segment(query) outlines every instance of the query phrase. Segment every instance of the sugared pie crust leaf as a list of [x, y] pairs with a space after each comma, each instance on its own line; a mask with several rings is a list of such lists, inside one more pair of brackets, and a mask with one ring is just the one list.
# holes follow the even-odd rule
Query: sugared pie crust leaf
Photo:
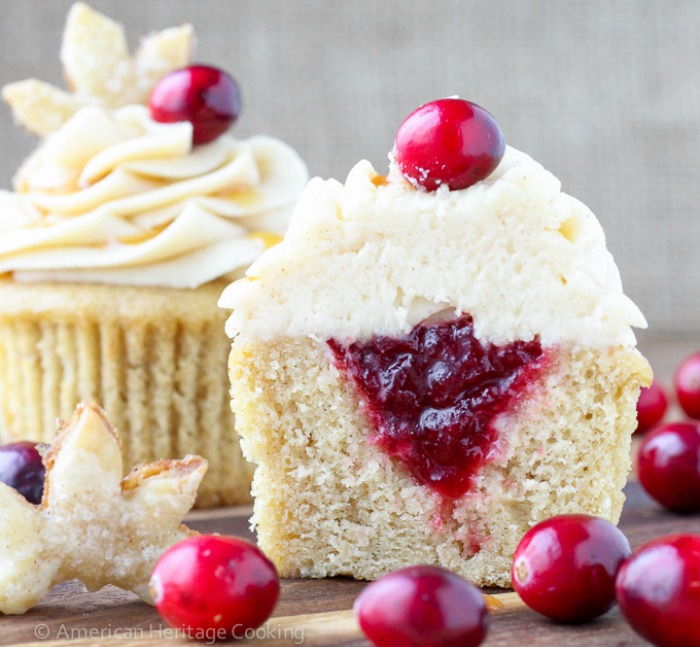
[[0, 613], [20, 614], [37, 604], [55, 584], [73, 578], [81, 580], [89, 590], [97, 590], [108, 584], [133, 591], [150, 604], [148, 583], [152, 569], [159, 556], [171, 545], [195, 533], [180, 523], [192, 506], [208, 463], [199, 456], [187, 456], [180, 460], [164, 460], [136, 467], [124, 478], [119, 439], [103, 411], [91, 402], [79, 405], [71, 420], [60, 428], [54, 442], [44, 457], [47, 471], [42, 504], [32, 505], [12, 488], [0, 483]]
[[3, 88], [3, 98], [10, 106], [18, 122], [32, 133], [44, 137], [58, 130], [80, 107], [91, 104], [111, 108], [132, 104], [146, 104], [151, 89], [157, 81], [170, 71], [186, 66], [190, 60], [194, 39], [192, 26], [186, 25], [157, 32], [145, 38], [133, 56], [129, 53], [126, 38], [122, 26], [79, 2], [72, 6], [67, 19], [61, 51], [61, 58], [70, 92], [66, 92], [43, 82], [31, 79], [10, 84]]

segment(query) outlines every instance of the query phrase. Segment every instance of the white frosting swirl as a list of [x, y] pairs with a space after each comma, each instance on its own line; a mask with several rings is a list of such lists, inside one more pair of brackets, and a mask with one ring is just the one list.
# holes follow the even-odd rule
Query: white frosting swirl
[[464, 190], [450, 191], [446, 185], [433, 192], [417, 190], [405, 180], [392, 160], [388, 177], [382, 179], [366, 160], [354, 166], [344, 185], [336, 181], [311, 180], [300, 198], [283, 242], [256, 259], [244, 278], [233, 283], [223, 292], [219, 305], [233, 310], [227, 326], [228, 334], [266, 340], [281, 336], [349, 340], [365, 339], [372, 336], [405, 334], [423, 319], [446, 311], [472, 314], [477, 337], [499, 344], [538, 337], [547, 345], [564, 342], [593, 347], [636, 343], [631, 326], [646, 327], [645, 319], [634, 303], [624, 295], [618, 268], [606, 247], [603, 230], [593, 213], [581, 202], [562, 192], [559, 180], [525, 154], [509, 147], [497, 169], [486, 179]]
[[308, 179], [306, 167], [295, 151], [275, 138], [258, 136], [242, 142], [226, 135], [206, 145], [193, 148], [191, 123], [162, 124], [151, 120], [146, 107], [133, 105], [111, 112], [95, 107], [83, 108], [28, 159], [15, 177], [16, 193], [0, 190], [0, 273], [12, 272], [16, 280], [91, 282], [193, 288], [215, 279], [243, 271], [285, 228], [297, 198]]

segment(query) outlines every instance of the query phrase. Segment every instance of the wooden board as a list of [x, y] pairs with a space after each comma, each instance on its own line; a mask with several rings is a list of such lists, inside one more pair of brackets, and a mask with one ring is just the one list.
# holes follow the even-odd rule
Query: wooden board
[[[109, 587], [97, 593], [87, 593], [78, 582], [70, 582], [57, 587], [43, 603], [22, 617], [0, 617], [0, 645], [29, 643], [45, 647], [70, 644], [83, 645], [109, 645], [126, 647], [166, 645], [194, 645], [163, 624], [154, 609], [139, 601], [133, 595]], [[351, 610], [353, 601], [366, 584], [342, 578], [324, 580], [283, 580], [281, 599], [273, 618], [259, 632], [260, 638], [236, 644], [281, 647], [296, 645], [361, 647], [369, 645], [358, 629]], [[595, 622], [577, 627], [557, 625], [526, 609], [514, 593], [491, 591], [500, 607], [494, 609], [489, 635], [484, 645], [491, 647], [516, 645], [569, 647], [611, 645], [622, 646], [647, 644], [631, 631], [616, 608]], [[700, 532], [700, 515], [682, 517], [663, 511], [644, 494], [636, 483], [630, 482], [626, 489], [628, 498], [620, 525], [634, 547], [660, 535], [679, 532]], [[252, 537], [247, 527], [250, 508], [231, 508], [222, 510], [193, 512], [187, 523], [201, 531]]]

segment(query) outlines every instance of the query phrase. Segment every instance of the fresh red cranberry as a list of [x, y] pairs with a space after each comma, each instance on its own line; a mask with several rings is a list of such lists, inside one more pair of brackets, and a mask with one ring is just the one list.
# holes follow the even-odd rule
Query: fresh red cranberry
[[158, 611], [169, 624], [188, 633], [192, 638], [200, 635], [218, 639], [244, 637], [246, 631], [255, 629], [269, 618], [278, 600], [280, 588], [277, 572], [271, 561], [253, 544], [235, 537], [199, 535], [184, 540], [169, 548], [156, 563], [150, 582], [151, 593]]
[[402, 569], [384, 576], [367, 586], [355, 601], [354, 609], [361, 628], [375, 647], [477, 647], [484, 639], [488, 626], [488, 615], [485, 601], [480, 591], [472, 584], [450, 571], [434, 566], [415, 566]]
[[658, 427], [645, 436], [639, 448], [638, 459], [638, 474], [640, 482], [649, 495], [661, 504], [671, 510], [682, 513], [700, 512], [700, 422], [689, 421], [672, 423]]
[[700, 419], [700, 352], [696, 352], [683, 360], [676, 372], [675, 377], [675, 388], [679, 404], [686, 414], [690, 417]]
[[635, 631], [658, 647], [697, 647], [700, 643], [700, 535], [685, 534], [663, 537], [646, 544], [634, 553], [621, 567], [616, 580], [617, 597], [622, 613]]
[[515, 590], [529, 607], [541, 614], [555, 620], [568, 623], [585, 622], [601, 615], [611, 608], [615, 601], [615, 578], [622, 561], [631, 554], [630, 544], [622, 532], [607, 521], [590, 515], [574, 514], [553, 517], [536, 525], [526, 533], [515, 551], [512, 570], [512, 579]]
[[492, 115], [476, 104], [457, 98], [447, 98], [425, 104], [410, 114], [400, 126], [396, 136], [394, 152], [396, 161], [404, 177], [417, 188], [421, 187], [432, 192], [442, 185], [447, 185], [450, 190], [464, 189], [486, 178], [497, 167], [505, 152], [505, 142], [499, 127]]
[[0, 481], [14, 488], [30, 502], [38, 505], [42, 500], [45, 476], [45, 468], [35, 443], [24, 441], [5, 445], [0, 447]]
[[346, 346], [334, 339], [328, 342], [335, 355], [338, 367], [354, 381], [375, 431], [372, 441], [405, 466], [417, 482], [430, 487], [445, 497], [456, 498], [467, 492], [481, 467], [496, 457], [498, 433], [492, 422], [497, 415], [505, 412], [537, 374], [543, 351], [538, 340], [511, 343], [501, 346], [481, 342], [475, 337], [472, 317], [466, 315], [448, 322], [420, 324], [407, 335], [397, 338], [382, 336]]
[[241, 103], [239, 87], [232, 77], [225, 72], [214, 67], [202, 65], [194, 65], [189, 67], [173, 71], [161, 79], [152, 90], [149, 103], [152, 118], [156, 121], [166, 123], [188, 121], [193, 124], [193, 145], [202, 144], [213, 141], [226, 131], [235, 121], [240, 113]]
[[649, 387], [642, 387], [637, 404], [637, 432], [643, 433], [661, 421], [668, 407], [668, 403], [665, 391], [662, 385], [655, 379]]

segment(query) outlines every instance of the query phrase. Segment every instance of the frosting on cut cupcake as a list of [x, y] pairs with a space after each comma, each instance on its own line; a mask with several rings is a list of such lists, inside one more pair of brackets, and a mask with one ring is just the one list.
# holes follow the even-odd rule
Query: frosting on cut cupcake
[[96, 106], [84, 107], [40, 146], [21, 168], [15, 179], [16, 193], [0, 191], [0, 272], [11, 272], [16, 280], [92, 282], [191, 288], [244, 269], [284, 231], [296, 199], [308, 179], [306, 167], [295, 151], [277, 139], [260, 136], [241, 141], [225, 135], [206, 145], [192, 147], [192, 125], [188, 122], [164, 124], [151, 120], [146, 106], [131, 105], [112, 112]]
[[463, 190], [449, 191], [446, 186], [431, 192], [417, 191], [402, 176], [392, 159], [388, 177], [379, 176], [368, 161], [357, 163], [344, 184], [314, 178], [302, 194], [283, 243], [264, 253], [249, 269], [245, 278], [235, 282], [221, 295], [220, 306], [233, 309], [226, 332], [263, 340], [283, 336], [310, 336], [318, 339], [361, 340], [372, 336], [405, 334], [425, 318], [445, 313], [468, 313], [473, 316], [475, 336], [498, 344], [538, 337], [543, 344], [566, 342], [590, 346], [629, 345], [636, 343], [631, 326], [646, 327], [645, 319], [635, 304], [623, 293], [619, 271], [606, 247], [603, 230], [592, 212], [583, 203], [560, 191], [560, 180], [525, 154], [509, 147], [496, 170], [485, 179]]

